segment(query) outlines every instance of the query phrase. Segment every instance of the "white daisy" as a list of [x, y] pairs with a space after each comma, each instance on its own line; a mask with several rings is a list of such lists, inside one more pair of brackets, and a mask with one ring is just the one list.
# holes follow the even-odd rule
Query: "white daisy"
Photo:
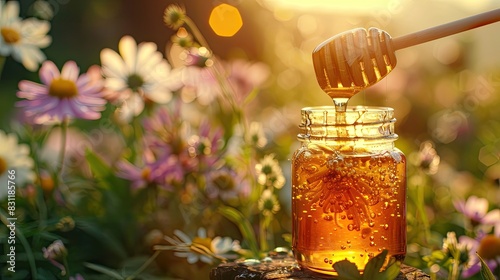
[[278, 161], [275, 158], [275, 154], [265, 155], [261, 161], [255, 165], [255, 169], [257, 173], [257, 179], [258, 183], [264, 186], [273, 188], [280, 189], [285, 185], [285, 179]]
[[264, 216], [269, 216], [277, 213], [281, 208], [278, 200], [271, 190], [267, 189], [262, 192], [261, 198], [260, 196], [258, 203], [258, 207], [259, 211], [261, 211]]
[[266, 138], [262, 123], [258, 122], [252, 122], [247, 132], [246, 137], [246, 141], [251, 145], [260, 148], [264, 147], [267, 143], [267, 138]]
[[188, 235], [183, 232], [179, 230], [174, 231], [175, 236], [178, 240], [173, 239], [167, 237], [166, 240], [172, 244], [178, 246], [177, 250], [174, 254], [175, 256], [180, 257], [186, 258], [188, 263], [191, 264], [197, 263], [199, 261], [209, 264], [213, 263], [212, 257], [204, 253], [200, 252], [193, 251], [191, 247], [194, 243], [207, 247], [211, 247], [211, 239], [207, 237], [205, 228], [199, 228], [197, 236], [192, 240]]
[[[0, 149], [0, 183], [2, 186], [0, 189], [0, 201], [7, 196], [8, 186], [9, 175], [11, 175], [12, 182], [14, 182], [16, 189], [27, 183], [33, 182], [35, 178], [35, 174], [32, 170], [34, 163], [31, 157], [29, 157], [30, 152], [28, 146], [24, 144], [18, 144], [18, 138], [13, 134], [6, 134], [4, 131], [0, 130]], [[12, 172], [16, 172], [13, 175]]]
[[241, 249], [240, 242], [229, 237], [223, 237], [217, 236], [212, 240], [211, 245], [211, 250], [213, 251], [216, 256], [228, 259], [235, 259], [239, 256], [236, 254], [230, 252], [237, 252]]
[[[173, 92], [181, 87], [181, 75], [179, 71], [173, 70], [161, 53], [157, 49], [156, 43], [148, 42], [144, 42], [137, 45], [136, 41], [130, 36], [125, 36], [120, 40], [118, 48], [119, 53], [109, 49], [103, 49], [101, 52], [102, 73], [105, 79], [105, 86], [109, 93], [107, 98], [111, 100], [117, 100], [119, 106], [126, 106], [126, 108], [121, 108], [122, 118], [128, 118], [139, 115], [144, 107], [144, 101], [148, 100], [157, 103], [164, 104], [170, 101]], [[142, 98], [132, 97], [136, 95]]]
[[0, 56], [6, 57], [10, 55], [17, 61], [22, 63], [25, 68], [31, 71], [36, 71], [41, 63], [47, 58], [40, 49], [48, 46], [51, 42], [51, 37], [46, 34], [50, 29], [50, 23], [47, 21], [39, 20], [34, 18], [22, 19], [19, 16], [19, 3], [16, 1], [10, 1], [6, 3], [2, 0], [0, 0]]
[[175, 251], [174, 255], [178, 257], [186, 258], [189, 264], [193, 264], [199, 261], [209, 264], [213, 263], [215, 259], [235, 259], [239, 256], [235, 252], [241, 250], [240, 242], [236, 240], [233, 240], [229, 237], [222, 237], [218, 236], [213, 239], [209, 238], [204, 228], [199, 228], [198, 231], [197, 236], [192, 239], [185, 233], [179, 230], [174, 230], [174, 238], [166, 236], [166, 241], [175, 246]]

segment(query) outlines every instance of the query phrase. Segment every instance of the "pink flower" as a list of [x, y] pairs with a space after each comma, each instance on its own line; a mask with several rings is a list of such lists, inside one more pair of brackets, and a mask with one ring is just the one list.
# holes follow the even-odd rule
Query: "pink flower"
[[83, 276], [79, 274], [77, 274], [74, 276], [69, 277], [69, 280], [85, 280]]
[[206, 190], [207, 196], [211, 199], [215, 199], [219, 198], [223, 201], [228, 202], [236, 201], [241, 198], [245, 198], [249, 196], [251, 187], [249, 183], [244, 176], [238, 173], [234, 170], [226, 166], [209, 172], [206, 176]]
[[171, 108], [161, 107], [156, 110], [154, 114], [145, 119], [143, 125], [145, 129], [147, 141], [150, 146], [163, 146], [167, 144], [174, 146], [170, 151], [175, 153], [184, 148], [182, 144], [183, 139], [187, 138], [183, 123], [183, 119], [181, 115], [181, 103], [177, 103]]
[[16, 95], [27, 100], [18, 101], [16, 105], [24, 108], [26, 117], [34, 124], [58, 123], [66, 119], [76, 118], [93, 120], [101, 118], [100, 111], [104, 110], [105, 101], [100, 94], [102, 87], [100, 83], [97, 83], [86, 74], [79, 75], [79, 69], [77, 65], [74, 61], [69, 61], [65, 63], [60, 73], [53, 61], [47, 61], [42, 64], [39, 74], [42, 84], [24, 80], [19, 83], [19, 90]]
[[200, 168], [201, 171], [204, 168], [210, 168], [220, 160], [222, 149], [224, 145], [223, 132], [221, 128], [213, 128], [208, 121], [204, 121], [200, 124], [198, 133], [190, 136], [187, 141], [188, 146], [186, 156], [194, 162], [193, 168]]
[[64, 259], [65, 259], [68, 253], [66, 248], [62, 241], [60, 240], [56, 240], [46, 248], [42, 248], [43, 256], [44, 258], [48, 260], [55, 266], [61, 270], [61, 274], [64, 276], [66, 273], [66, 267], [62, 264], [59, 262]]
[[176, 157], [166, 154], [156, 159], [151, 151], [144, 151], [143, 162], [140, 166], [131, 164], [130, 162], [124, 161], [119, 162], [117, 166], [118, 169], [117, 176], [128, 180], [132, 182], [132, 189], [141, 189], [153, 184], [161, 186], [168, 190], [172, 190], [172, 184], [175, 182], [181, 181], [183, 177], [183, 173]]
[[495, 226], [500, 220], [500, 209], [495, 209], [488, 212], [489, 203], [487, 199], [483, 198], [479, 198], [476, 196], [470, 196], [466, 201], [460, 200], [454, 202], [454, 206], [459, 212], [463, 213], [466, 218], [470, 219], [470, 222], [473, 227], [480, 225]]
[[500, 262], [500, 235], [496, 234], [484, 234], [483, 232], [479, 232], [479, 233], [475, 239], [467, 236], [462, 236], [458, 239], [462, 245], [466, 246], [469, 252], [469, 259], [468, 263], [462, 273], [463, 278], [468, 278], [473, 275], [479, 272], [481, 268], [481, 264], [477, 255], [478, 253], [492, 271], [496, 269]]
[[180, 106], [172, 110], [161, 108], [153, 115], [145, 120], [144, 125], [146, 132], [145, 137], [148, 148], [152, 150], [156, 156], [162, 157], [166, 154], [175, 157], [186, 174], [195, 171], [202, 171], [211, 167], [221, 159], [222, 150], [224, 146], [223, 131], [221, 128], [211, 126], [207, 120], [202, 121], [197, 131], [186, 122], [182, 120], [181, 115]]
[[201, 68], [197, 66], [190, 66], [183, 68], [182, 79], [184, 84], [183, 91], [185, 96], [192, 96], [193, 99], [196, 98], [198, 102], [202, 105], [208, 106], [210, 104], [217, 98], [221, 95], [221, 86], [213, 72], [213, 67], [218, 67], [214, 65], [215, 66]]
[[236, 94], [236, 100], [241, 104], [246, 97], [255, 89], [261, 87], [264, 83], [270, 76], [270, 71], [269, 67], [265, 64], [261, 62], [251, 62], [243, 60], [235, 60], [230, 62], [227, 66], [229, 69], [228, 71], [229, 75], [228, 80]]
[[[184, 91], [189, 93], [194, 92], [193, 97], [195, 97], [200, 104], [204, 105], [208, 105], [216, 99], [220, 97], [225, 98], [224, 93], [231, 94], [234, 99], [238, 104], [242, 104], [244, 100], [252, 91], [261, 86], [269, 78], [270, 72], [269, 67], [263, 63], [259, 62], [255, 63], [242, 60], [236, 60], [203, 67], [193, 66], [187, 66], [183, 71], [183, 75]], [[187, 97], [189, 94], [185, 94]]]

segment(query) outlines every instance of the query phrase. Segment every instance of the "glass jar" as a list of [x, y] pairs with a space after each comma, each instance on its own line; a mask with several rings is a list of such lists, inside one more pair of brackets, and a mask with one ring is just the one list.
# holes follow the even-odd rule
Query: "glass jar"
[[346, 259], [355, 264], [361, 273], [369, 260], [384, 250], [389, 250], [384, 268], [392, 257], [402, 262], [406, 253], [406, 156], [393, 145], [398, 136], [394, 132], [394, 109], [384, 107], [347, 107], [346, 112], [336, 112], [333, 106], [303, 108], [298, 140], [302, 143], [292, 156], [292, 245], [295, 257], [302, 269], [329, 275], [338, 275], [333, 267], [335, 263]]

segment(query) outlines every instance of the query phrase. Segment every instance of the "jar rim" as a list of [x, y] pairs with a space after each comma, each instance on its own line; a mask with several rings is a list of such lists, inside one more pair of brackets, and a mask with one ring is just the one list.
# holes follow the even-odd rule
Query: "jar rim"
[[390, 107], [362, 106], [348, 106], [345, 112], [337, 112], [334, 106], [318, 106], [316, 107], [306, 107], [302, 109], [302, 119], [300, 125], [301, 132], [298, 136], [299, 139], [320, 140], [355, 141], [361, 141], [362, 138], [366, 141], [378, 141], [377, 139], [384, 141], [397, 139], [397, 135], [394, 132], [394, 124], [396, 120], [394, 116], [394, 109]]
[[[363, 112], [363, 111], [379, 113], [382, 112], [394, 112], [394, 108], [390, 107], [378, 106], [370, 106], [359, 105], [355, 106], [347, 106], [346, 111], [347, 113], [352, 112]], [[326, 111], [324, 110], [336, 112], [336, 107], [334, 106], [310, 106], [302, 108], [302, 111]]]
[[348, 106], [345, 112], [338, 112], [334, 106], [317, 106], [315, 107], [308, 107], [302, 108], [302, 122], [300, 126], [346, 126], [368, 124], [375, 124], [395, 122], [394, 113], [394, 109], [390, 107], [364, 106]]

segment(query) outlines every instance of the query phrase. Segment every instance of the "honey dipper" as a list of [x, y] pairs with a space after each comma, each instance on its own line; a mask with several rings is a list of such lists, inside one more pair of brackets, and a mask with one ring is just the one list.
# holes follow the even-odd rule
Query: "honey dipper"
[[492, 23], [500, 21], [500, 9], [490, 11], [420, 31], [393, 39], [388, 33], [380, 29], [372, 27], [367, 30], [363, 28], [359, 28], [347, 31], [334, 36], [321, 43], [313, 52], [312, 56], [316, 76], [320, 86], [334, 101], [341, 108], [345, 106], [349, 98], [358, 92], [378, 82], [390, 72], [397, 64], [395, 51], [472, 29]]

